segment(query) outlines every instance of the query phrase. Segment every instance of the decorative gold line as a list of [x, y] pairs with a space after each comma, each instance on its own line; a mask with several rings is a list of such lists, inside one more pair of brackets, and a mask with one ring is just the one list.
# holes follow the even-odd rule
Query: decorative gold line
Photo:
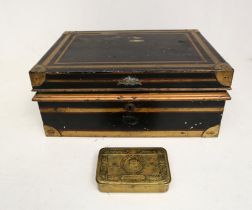
[[[166, 82], [170, 83], [185, 82], [212, 82], [217, 80], [213, 78], [179, 78], [161, 79], [147, 78], [145, 79], [140, 79], [140, 82], [143, 83], [159, 83]], [[119, 79], [95, 79], [97, 80], [91, 79], [69, 79], [47, 79], [47, 82], [52, 83], [95, 83], [93, 82], [100, 83], [109, 83], [118, 82]]]
[[204, 42], [198, 35], [195, 31], [192, 31], [191, 33], [200, 45], [208, 55], [215, 64], [221, 61], [219, 61], [219, 60], [208, 47]]
[[157, 92], [176, 91], [180, 92], [187, 91], [223, 91], [232, 89], [229, 87], [222, 87], [220, 88], [82, 88], [70, 89], [72, 88], [66, 89], [68, 88], [62, 89], [39, 89], [35, 88], [31, 91], [44, 92], [65, 92], [69, 93], [76, 92], [87, 92], [91, 93], [98, 92], [122, 92], [133, 91], [135, 90], [139, 92]]
[[38, 93], [34, 96], [33, 101], [44, 102], [74, 102], [97, 101], [186, 101], [209, 100], [228, 100], [231, 98], [227, 92], [200, 92], [202, 93], [196, 92], [181, 92], [179, 93], [148, 93], [116, 94], [62, 94], [61, 93], [55, 94], [42, 94]]
[[[117, 113], [126, 112], [125, 108], [79, 108], [59, 107], [55, 108], [49, 107], [41, 107], [40, 110], [43, 113], [105, 113], [110, 112]], [[148, 112], [146, 113], [166, 112], [223, 112], [224, 109], [221, 107], [212, 108], [206, 107], [208, 108], [136, 108], [131, 112], [138, 112], [143, 113]]]
[[[182, 67], [186, 68], [191, 67], [201, 68], [208, 67], [212, 67], [215, 65], [211, 64], [198, 64], [182, 63], [172, 64], [166, 63], [168, 64], [146, 64], [132, 65], [134, 64], [129, 65], [125, 64], [117, 65], [76, 65], [72, 66], [68, 65], [51, 65], [47, 66], [47, 68], [52, 69], [66, 68], [67, 69], [72, 68], [70, 69], [81, 68], [88, 68], [86, 69], [98, 68], [96, 69], [103, 68], [141, 68], [148, 67], [153, 68], [170, 67], [174, 67], [174, 68], [178, 67]], [[207, 69], [203, 72], [212, 71], [214, 70], [209, 70]], [[178, 70], [181, 71], [181, 69]], [[176, 71], [175, 69], [174, 71]], [[196, 69], [195, 71], [197, 71]], [[190, 72], [191, 74], [191, 71]]]
[[86, 64], [84, 63], [92, 65], [93, 64], [103, 65], [104, 64], [116, 64], [114, 65], [119, 64], [119, 65], [122, 64], [133, 64], [137, 63], [144, 64], [153, 63], [157, 64], [176, 63], [184, 63], [191, 64], [189, 63], [195, 64], [202, 63], [204, 64], [205, 62], [201, 60], [199, 61], [193, 61], [187, 60], [189, 61], [126, 61], [128, 62], [124, 61], [110, 62], [103, 61], [101, 62], [87, 62], [89, 61], [85, 62], [62, 62], [52, 63], [55, 64], [64, 64], [62, 65], [73, 64], [77, 65]]
[[191, 43], [194, 48], [197, 52], [200, 57], [201, 57], [202, 61], [206, 63], [206, 59], [205, 58], [202, 54], [199, 49], [194, 42], [190, 36], [189, 33], [187, 33], [185, 34], [188, 39]]
[[204, 131], [199, 130], [199, 131], [151, 131], [80, 131], [82, 130], [76, 131], [71, 131], [61, 130], [60, 132], [61, 136], [84, 137], [201, 137]]
[[42, 64], [43, 65], [48, 65], [53, 58], [65, 43], [71, 35], [72, 34], [67, 34], [63, 39], [58, 45], [45, 60]]
[[[61, 54], [58, 56], [54, 63], [55, 64], [57, 64], [59, 60], [63, 57], [66, 51], [70, 46], [77, 36], [76, 34], [74, 35], [73, 36], [69, 42], [65, 47]], [[62, 64], [64, 64], [63, 62]]]
[[[76, 38], [76, 37], [82, 35], [80, 34], [75, 34], [72, 38], [70, 42], [67, 44], [62, 52], [58, 57], [54, 63], [55, 64], [91, 64], [96, 64], [98, 63], [103, 64], [108, 63], [112, 64], [125, 63], [125, 64], [132, 63], [144, 63], [142, 64], [149, 63], [167, 63], [178, 62], [178, 61], [143, 61], [127, 62], [66, 62], [59, 62], [62, 57], [63, 57], [65, 53], [72, 43]], [[206, 60], [191, 38], [188, 33], [189, 33], [187, 30], [187, 33], [178, 33], [176, 34], [181, 34], [186, 36], [191, 43], [192, 46], [196, 51], [201, 58], [203, 60], [199, 61], [179, 61], [180, 62], [179, 63], [183, 62], [192, 63], [201, 63], [201, 62], [205, 63], [206, 61]], [[169, 33], [168, 30], [167, 33]], [[102, 35], [104, 35], [103, 33]]]
[[146, 33], [150, 34], [155, 33], [183, 33], [193, 31], [199, 31], [196, 29], [182, 29], [180, 30], [119, 30], [101, 31], [69, 31], [70, 33], [74, 33], [78, 35], [109, 35], [124, 34], [128, 34], [135, 33], [139, 34]]

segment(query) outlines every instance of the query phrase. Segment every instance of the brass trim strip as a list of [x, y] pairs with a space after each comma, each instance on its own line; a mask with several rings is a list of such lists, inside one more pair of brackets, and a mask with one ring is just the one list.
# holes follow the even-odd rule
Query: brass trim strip
[[60, 131], [61, 135], [61, 136], [78, 137], [201, 137], [204, 131]]
[[[186, 82], [212, 82], [217, 80], [213, 78], [175, 78], [161, 79], [163, 78], [157, 79], [151, 78], [147, 78], [145, 79], [140, 79], [140, 82], [143, 83], [160, 83], [165, 82], [169, 83]], [[70, 80], [64, 79], [47, 79], [47, 82], [52, 83], [95, 83], [93, 82], [102, 83], [108, 83], [117, 82], [121, 79], [68, 79]]]
[[71, 94], [67, 93], [65, 94], [57, 93], [59, 94], [38, 93], [33, 97], [33, 101], [44, 102], [75, 102], [98, 101], [187, 101], [210, 100], [228, 100], [231, 98], [227, 92], [180, 92], [178, 93], [148, 93], [116, 94]]
[[216, 125], [209, 128], [205, 130], [192, 130], [164, 131], [87, 131], [79, 130], [75, 131], [63, 130], [58, 130], [51, 126], [45, 125], [46, 124], [43, 125], [46, 136], [55, 137], [65, 136], [74, 137], [217, 137], [219, 133], [220, 125]]
[[[117, 113], [126, 112], [125, 108], [79, 108], [59, 107], [55, 108], [47, 107], [41, 107], [40, 110], [43, 113], [106, 113], [110, 112]], [[212, 108], [206, 107], [208, 108], [135, 108], [133, 112], [132, 110], [132, 113], [136, 112], [145, 113], [167, 112], [223, 112], [224, 110], [224, 108], [220, 107]]]
[[74, 92], [87, 92], [91, 93], [98, 92], [125, 92], [130, 91], [145, 92], [157, 92], [176, 91], [180, 92], [187, 91], [222, 91], [229, 90], [232, 88], [228, 87], [223, 87], [219, 88], [82, 88], [70, 89], [72, 88], [66, 89], [43, 89], [35, 88], [31, 91], [44, 92], [69, 92], [67, 93]]
[[[140, 65], [134, 64], [136, 65], [130, 64], [125, 64], [115, 65], [117, 64], [111, 65], [76, 65], [72, 66], [68, 65], [50, 65], [46, 67], [49, 69], [67, 69], [72, 68], [70, 69], [81, 68], [86, 68], [90, 69], [95, 68], [99, 69], [100, 68], [140, 68], [145, 68], [151, 67], [149, 68], [171, 67], [175, 67], [173, 68], [179, 67], [184, 68], [193, 67], [197, 68], [212, 67], [215, 65], [211, 64], [198, 64], [184, 63], [168, 64], [170, 63], [165, 64], [162, 63], [158, 64], [138, 64]], [[206, 72], [207, 72], [207, 70], [205, 70], [203, 71]], [[212, 70], [208, 70], [208, 71], [214, 71]], [[181, 70], [180, 68], [179, 70]], [[197, 73], [197, 70], [196, 71]], [[191, 71], [190, 72], [191, 74]]]
[[187, 32], [194, 31], [199, 32], [198, 29], [178, 29], [168, 30], [164, 30], [160, 29], [162, 30], [118, 30], [100, 31], [65, 31], [64, 34], [74, 33], [78, 35], [84, 34], [85, 35], [111, 35], [124, 34], [128, 34], [133, 32], [136, 33], [140, 34], [145, 33], [165, 33], [169, 32], [170, 33]]

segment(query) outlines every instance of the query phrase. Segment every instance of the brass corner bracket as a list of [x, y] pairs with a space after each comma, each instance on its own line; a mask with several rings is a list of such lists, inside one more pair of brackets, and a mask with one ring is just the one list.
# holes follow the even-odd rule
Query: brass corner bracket
[[227, 63], [217, 63], [214, 68], [217, 70], [219, 70], [215, 72], [215, 75], [218, 82], [224, 86], [228, 86], [230, 87], [232, 82], [233, 74], [233, 70], [231, 66]]
[[43, 125], [46, 136], [57, 137], [61, 136], [61, 133], [56, 129], [52, 127], [47, 125]]
[[46, 68], [42, 65], [35, 65], [31, 70], [29, 74], [30, 74], [30, 76], [32, 87], [37, 86], [39, 86], [43, 84], [46, 78]]
[[220, 125], [217, 125], [213, 126], [209, 128], [203, 132], [202, 137], [217, 137], [219, 133]]

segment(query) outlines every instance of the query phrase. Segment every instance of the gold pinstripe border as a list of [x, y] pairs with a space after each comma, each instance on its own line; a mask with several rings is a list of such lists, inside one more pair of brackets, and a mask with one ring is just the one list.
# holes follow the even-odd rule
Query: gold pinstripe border
[[45, 125], [43, 125], [46, 136], [57, 137], [63, 136], [76, 137], [217, 137], [219, 133], [220, 126], [218, 125], [211, 127], [206, 130], [178, 130], [166, 131], [168, 130], [162, 131], [98, 131], [70, 130], [58, 130], [53, 127], [43, 124]]
[[[160, 79], [149, 78], [139, 79], [141, 83], [160, 83], [165, 82], [169, 83], [186, 82], [212, 82], [217, 80], [214, 78], [172, 78], [164, 79], [160, 78]], [[64, 79], [47, 79], [47, 82], [60, 83], [65, 83], [63, 82], [72, 83], [91, 83], [95, 82], [100, 83], [108, 83], [117, 82], [121, 79], [95, 79], [97, 80], [91, 79], [68, 79], [70, 80]]]
[[[125, 112], [127, 111], [123, 108], [76, 108], [60, 107], [54, 108], [46, 107], [41, 107], [40, 110], [43, 113], [105, 113], [109, 112], [116, 113]], [[135, 108], [133, 112], [147, 113], [166, 112], [223, 112], [224, 110], [224, 108], [220, 107], [208, 108], [210, 107], [206, 108]]]
[[50, 62], [58, 52], [63, 46], [68, 39], [70, 38], [71, 34], [67, 34], [54, 50], [49, 55], [43, 62], [42, 65], [46, 66], [46, 64], [47, 66]]
[[214, 63], [218, 63], [219, 61], [218, 59], [204, 43], [201, 39], [197, 34], [198, 30], [156, 30], [150, 31], [152, 30], [135, 31], [131, 30], [133, 31], [111, 31], [89, 32], [69, 32], [65, 33], [65, 37], [62, 41], [53, 51], [42, 64], [45, 65], [48, 69], [53, 68], [57, 69], [58, 68], [102, 68], [117, 67], [130, 68], [134, 67], [136, 68], [151, 67], [155, 68], [156, 67], [197, 67], [201, 68], [208, 67], [213, 67], [213, 65], [211, 64], [197, 64], [187, 63], [167, 64], [159, 63], [161, 64], [147, 64], [131, 65], [125, 64], [119, 65], [121, 64], [105, 65], [76, 65], [72, 66], [68, 65], [67, 66], [61, 65], [63, 66], [57, 65], [58, 66], [52, 65], [48, 65], [53, 58], [56, 54], [63, 46], [63, 45], [68, 39], [68, 38], [76, 33], [77, 35], [84, 34], [90, 35], [95, 34], [99, 34], [104, 35], [108, 34], [125, 33], [129, 33], [133, 32], [138, 33], [168, 33], [166, 32], [172, 33], [176, 33], [183, 32], [187, 34], [192, 34], [193, 36], [197, 41], [203, 49], [213, 61]]
[[220, 62], [219, 60], [209, 48], [206, 44], [198, 35], [195, 31], [192, 31], [191, 33], [193, 36], [204, 50], [215, 64], [219, 63]]
[[[125, 62], [66, 62], [60, 62], [60, 60], [64, 55], [68, 49], [71, 45], [74, 40], [75, 40], [77, 36], [86, 35], [84, 34], [75, 34], [71, 39], [69, 43], [67, 44], [62, 52], [57, 58], [54, 63], [55, 64], [93, 64], [98, 64], [98, 63], [102, 64], [106, 63], [115, 64], [124, 63], [128, 64], [133, 63], [140, 63], [138, 64], [144, 63], [142, 64], [151, 63], [177, 63], [178, 61], [143, 61]], [[181, 63], [201, 63], [201, 62], [205, 63], [206, 61], [205, 57], [202, 54], [189, 35], [189, 33], [183, 33], [179, 32], [175, 34], [178, 34], [185, 35], [190, 42], [192, 46], [198, 54], [199, 56], [202, 60], [198, 61], [179, 61], [180, 64]], [[99, 34], [102, 35], [104, 34]], [[169, 33], [168, 31], [167, 33]]]
[[[77, 137], [199, 137], [203, 135], [204, 131], [58, 131], [60, 134], [60, 136]], [[50, 135], [46, 135], [49, 136], [55, 136], [52, 134]]]

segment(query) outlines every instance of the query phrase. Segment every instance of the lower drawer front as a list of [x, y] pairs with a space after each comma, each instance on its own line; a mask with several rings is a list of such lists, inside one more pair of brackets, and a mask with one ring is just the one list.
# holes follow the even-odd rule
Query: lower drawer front
[[120, 103], [114, 102], [99, 102], [95, 103], [91, 102], [66, 103], [62, 102], [55, 103], [51, 102], [47, 103], [39, 102], [39, 105], [43, 121], [45, 130], [47, 136], [133, 136], [207, 136], [205, 137], [217, 136], [225, 102], [223, 101], [202, 101], [192, 102], [188, 101], [174, 102], [137, 102], [133, 103], [129, 102]]

